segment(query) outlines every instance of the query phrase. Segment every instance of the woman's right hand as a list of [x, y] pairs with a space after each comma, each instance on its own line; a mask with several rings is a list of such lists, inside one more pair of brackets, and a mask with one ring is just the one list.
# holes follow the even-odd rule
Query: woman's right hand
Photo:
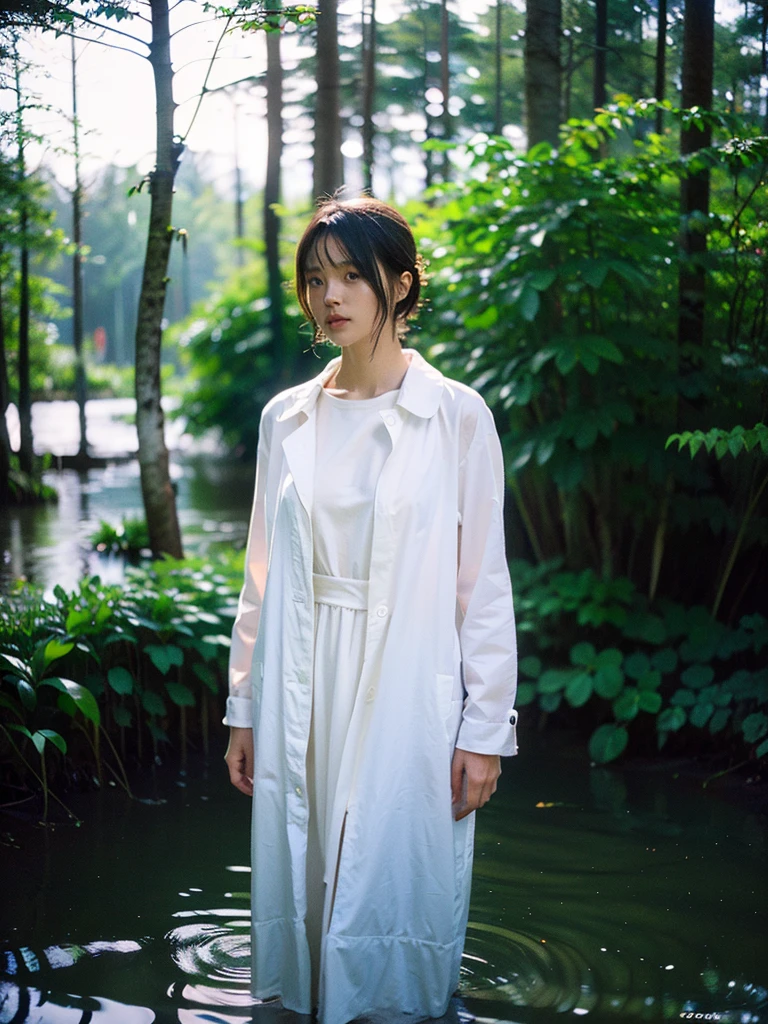
[[224, 758], [229, 770], [231, 783], [241, 792], [249, 796], [253, 796], [253, 775], [254, 757], [253, 728], [246, 728], [230, 727], [230, 737], [226, 753]]

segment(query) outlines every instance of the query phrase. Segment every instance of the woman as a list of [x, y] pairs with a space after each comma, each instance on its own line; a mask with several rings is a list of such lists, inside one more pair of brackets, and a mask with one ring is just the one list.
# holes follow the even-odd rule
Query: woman
[[255, 497], [248, 539], [245, 577], [232, 639], [227, 717], [231, 732], [226, 759], [234, 786], [253, 797], [252, 882], [252, 992], [259, 1000], [280, 996], [285, 1007], [304, 1014], [318, 1006], [320, 1022], [338, 1024], [374, 1014], [413, 1020], [444, 1015], [457, 984], [469, 902], [475, 814], [496, 789], [500, 755], [515, 754], [516, 648], [511, 588], [504, 550], [502, 506], [504, 477], [500, 445], [490, 411], [477, 391], [445, 377], [401, 341], [421, 294], [420, 262], [408, 223], [394, 209], [371, 198], [327, 202], [317, 210], [297, 249], [296, 279], [299, 302], [318, 333], [342, 349], [313, 380], [280, 393], [266, 405], [261, 419]]

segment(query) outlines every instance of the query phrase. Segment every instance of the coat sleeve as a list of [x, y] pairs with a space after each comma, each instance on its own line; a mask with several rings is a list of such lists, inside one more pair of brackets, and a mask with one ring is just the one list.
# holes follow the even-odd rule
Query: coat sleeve
[[514, 703], [517, 685], [517, 648], [511, 584], [505, 551], [503, 518], [504, 470], [501, 446], [490, 409], [482, 401], [471, 442], [459, 466], [459, 531], [457, 596], [458, 604], [457, 614], [465, 696], [463, 715], [456, 746], [467, 751], [488, 754], [512, 755], [517, 752]]
[[262, 413], [260, 424], [254, 497], [247, 538], [244, 581], [240, 594], [231, 640], [228, 677], [228, 696], [224, 724], [233, 727], [252, 727], [251, 668], [267, 574], [268, 552], [265, 497], [268, 474], [268, 457], [269, 445], [265, 417]]

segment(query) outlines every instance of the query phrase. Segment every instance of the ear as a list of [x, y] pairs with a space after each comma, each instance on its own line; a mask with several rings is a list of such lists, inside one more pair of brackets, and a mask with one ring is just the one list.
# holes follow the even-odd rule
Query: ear
[[400, 276], [396, 283], [395, 292], [395, 296], [396, 302], [399, 302], [407, 296], [412, 285], [413, 279], [411, 272], [405, 271]]

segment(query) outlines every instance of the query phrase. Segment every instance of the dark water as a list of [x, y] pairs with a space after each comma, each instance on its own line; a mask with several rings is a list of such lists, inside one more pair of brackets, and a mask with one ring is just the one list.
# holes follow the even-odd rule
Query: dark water
[[[461, 979], [462, 1005], [453, 1006], [450, 1021], [545, 1022], [583, 1016], [599, 1022], [705, 1020], [751, 1024], [768, 1021], [768, 943], [766, 939], [766, 818], [703, 795], [690, 783], [664, 772], [590, 769], [579, 752], [552, 748], [507, 760], [499, 794], [479, 816], [472, 906]], [[253, 1007], [248, 994], [248, 802], [227, 783], [222, 764], [196, 775], [159, 777], [149, 803], [131, 801], [113, 790], [76, 803], [83, 825], [42, 828], [6, 814], [0, 816], [2, 906], [0, 927], [0, 1024], [89, 1022], [306, 1022], [285, 1011]]]
[[[125, 564], [119, 556], [102, 556], [93, 551], [89, 539], [103, 518], [117, 527], [123, 519], [144, 518], [137, 461], [119, 462], [83, 473], [72, 470], [52, 470], [44, 474], [44, 481], [58, 489], [59, 503], [42, 506], [13, 508], [0, 511], [0, 593], [22, 575], [50, 591], [56, 583], [71, 591], [85, 574], [99, 574], [105, 582], [121, 582]], [[178, 514], [187, 554], [202, 552], [213, 542], [244, 545], [256, 470], [253, 465], [245, 465], [204, 454], [188, 455], [174, 454], [171, 473], [176, 485]]]

